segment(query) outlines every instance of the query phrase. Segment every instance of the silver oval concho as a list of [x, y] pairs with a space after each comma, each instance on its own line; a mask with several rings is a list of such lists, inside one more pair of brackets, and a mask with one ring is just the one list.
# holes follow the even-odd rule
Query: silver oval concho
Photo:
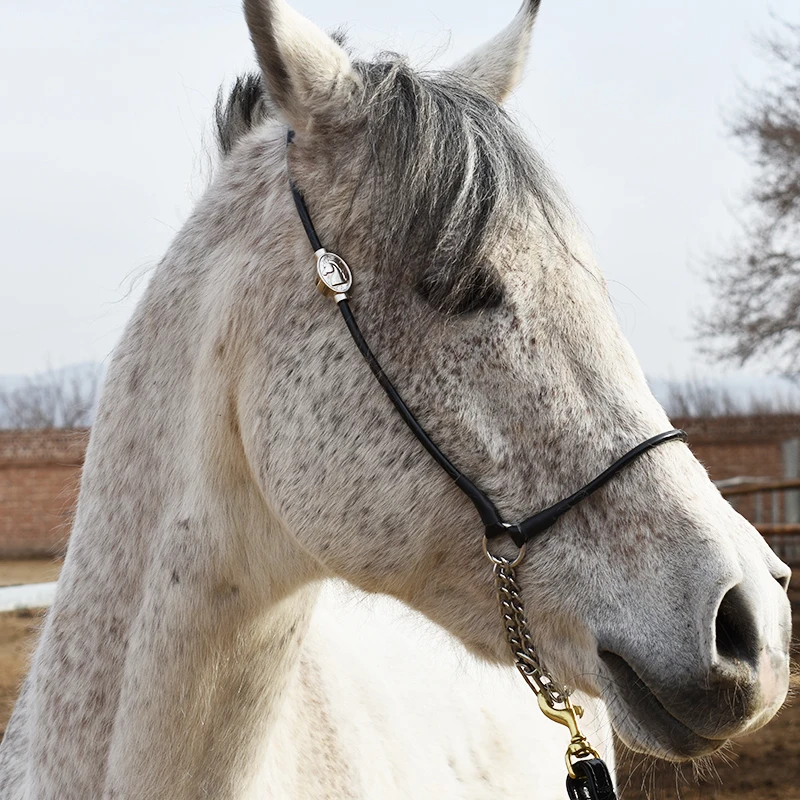
[[345, 261], [335, 253], [320, 251], [317, 255], [317, 288], [326, 296], [334, 298], [338, 295], [344, 295], [351, 289], [353, 280], [351, 270]]

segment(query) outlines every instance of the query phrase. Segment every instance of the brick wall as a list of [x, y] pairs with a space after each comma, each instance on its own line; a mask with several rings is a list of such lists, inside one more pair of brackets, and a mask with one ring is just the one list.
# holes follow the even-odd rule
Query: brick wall
[[761, 416], [679, 419], [672, 420], [674, 425], [684, 429], [688, 432], [692, 449], [697, 456], [709, 469], [714, 481], [743, 476], [756, 477], [783, 478], [782, 442], [800, 438], [800, 415], [766, 415]]
[[[768, 478], [779, 480], [785, 477], [782, 447], [785, 441], [800, 439], [800, 415], [764, 415], [711, 418], [675, 419], [672, 423], [688, 432], [691, 449], [708, 470], [712, 479], [718, 481], [737, 477]], [[749, 520], [756, 521], [756, 499], [751, 495], [733, 499], [734, 507]], [[762, 498], [762, 521], [770, 521], [772, 514], [772, 497]], [[785, 493], [777, 493], [775, 500], [780, 522], [785, 520]]]
[[[77, 493], [81, 467], [89, 431], [0, 431], [0, 558], [41, 556], [61, 553], [65, 547]], [[800, 415], [779, 416], [677, 419], [672, 422], [689, 433], [691, 447], [715, 480], [744, 476], [780, 479], [784, 477], [782, 445], [785, 440], [800, 439]], [[736, 509], [752, 520], [754, 516], [754, 500], [749, 497], [736, 500]]]
[[48, 556], [62, 553], [65, 547], [77, 494], [81, 467], [88, 438], [88, 431], [0, 431], [0, 558]]

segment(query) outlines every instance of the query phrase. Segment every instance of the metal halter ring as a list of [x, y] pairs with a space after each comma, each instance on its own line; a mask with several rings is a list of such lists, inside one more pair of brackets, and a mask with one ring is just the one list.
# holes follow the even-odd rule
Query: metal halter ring
[[488, 560], [494, 565], [508, 569], [515, 569], [523, 560], [526, 553], [526, 543], [521, 546], [515, 560], [510, 560], [502, 556], [493, 555], [489, 550], [489, 541], [488, 537], [484, 536], [483, 543], [483, 551]]

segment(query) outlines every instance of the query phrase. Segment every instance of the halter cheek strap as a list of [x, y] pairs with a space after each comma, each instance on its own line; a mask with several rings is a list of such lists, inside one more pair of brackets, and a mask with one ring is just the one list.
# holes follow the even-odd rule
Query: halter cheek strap
[[450, 461], [432, 440], [407, 406], [387, 376], [367, 344], [357, 324], [347, 299], [343, 297], [336, 302], [354, 341], [381, 386], [410, 430], [439, 465], [454, 481], [456, 485], [473, 503], [484, 525], [487, 539], [493, 539], [507, 534], [517, 546], [521, 547], [549, 529], [566, 513], [596, 492], [623, 470], [645, 453], [665, 443], [676, 440], [686, 442], [687, 436], [683, 430], [674, 430], [662, 433], [640, 444], [624, 455], [598, 476], [572, 495], [516, 524], [510, 524], [504, 521], [496, 507], [487, 495], [481, 490]]
[[[355, 344], [366, 361], [376, 379], [407, 426], [431, 456], [473, 504], [484, 526], [487, 540], [507, 534], [520, 549], [534, 538], [548, 530], [566, 513], [600, 489], [619, 473], [645, 453], [667, 442], [687, 440], [687, 434], [681, 430], [672, 430], [653, 437], [640, 444], [621, 457], [602, 473], [572, 495], [516, 524], [506, 523], [491, 499], [454, 465], [433, 441], [405, 403], [370, 349], [359, 328], [348, 302], [348, 293], [352, 287], [352, 275], [348, 266], [341, 257], [325, 250], [314, 227], [309, 211], [302, 194], [290, 179], [290, 187], [299, 216], [317, 258], [317, 287], [326, 295], [335, 300]], [[289, 131], [287, 143], [292, 144], [294, 133]]]

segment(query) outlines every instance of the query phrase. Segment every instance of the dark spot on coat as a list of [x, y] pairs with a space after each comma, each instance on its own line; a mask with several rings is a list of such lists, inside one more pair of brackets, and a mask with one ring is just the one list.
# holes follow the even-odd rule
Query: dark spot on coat
[[128, 387], [130, 392], [134, 393], [138, 390], [140, 383], [140, 368], [137, 364], [132, 370], [129, 381]]

